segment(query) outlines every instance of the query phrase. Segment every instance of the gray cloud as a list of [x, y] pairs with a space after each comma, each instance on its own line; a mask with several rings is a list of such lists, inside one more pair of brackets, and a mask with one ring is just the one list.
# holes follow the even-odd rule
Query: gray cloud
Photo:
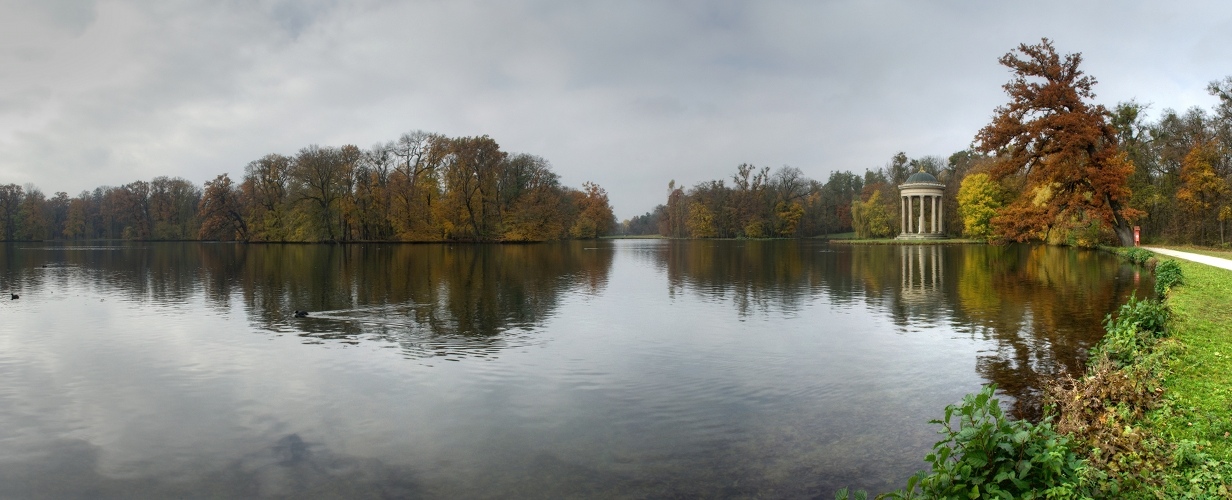
[[510, 151], [535, 153], [549, 159], [567, 184], [593, 180], [608, 189], [619, 217], [633, 216], [662, 202], [669, 179], [686, 184], [728, 176], [740, 162], [800, 167], [810, 177], [824, 179], [835, 169], [858, 171], [885, 163], [899, 149], [912, 156], [947, 155], [966, 146], [1004, 98], [1000, 87], [1010, 76], [995, 60], [1018, 44], [1050, 36], [1063, 52], [1084, 52], [1086, 70], [1099, 79], [1099, 102], [1109, 105], [1132, 97], [1161, 109], [1211, 105], [1204, 84], [1229, 74], [1232, 9], [1219, 3], [1036, 3], [1020, 5], [980, 2], [594, 2], [340, 1], [336, 2], [0, 2], [0, 182], [34, 183], [48, 191], [76, 191], [175, 174], [199, 183], [225, 171], [237, 176], [247, 162], [269, 152], [291, 153], [309, 143], [370, 145], [416, 128], [453, 135], [491, 135]]

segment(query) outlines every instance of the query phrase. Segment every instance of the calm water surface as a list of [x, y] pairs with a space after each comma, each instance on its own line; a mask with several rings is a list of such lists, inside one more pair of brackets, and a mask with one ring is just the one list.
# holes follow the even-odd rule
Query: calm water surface
[[[1108, 254], [1047, 247], [848, 247], [808, 241], [738, 242], [625, 240], [534, 245], [374, 245], [354, 246], [186, 244], [71, 246], [14, 243], [0, 248], [0, 292], [20, 293], [21, 299], [0, 301], [0, 497], [594, 498], [735, 497], [832, 498], [836, 487], [892, 490], [918, 469], [937, 435], [927, 421], [983, 383], [996, 382], [1020, 416], [1036, 411], [1040, 377], [1081, 367], [1081, 358], [1101, 334], [1100, 319], [1135, 291], [1143, 297], [1152, 283]], [[294, 318], [296, 308], [312, 311], [308, 318]]]

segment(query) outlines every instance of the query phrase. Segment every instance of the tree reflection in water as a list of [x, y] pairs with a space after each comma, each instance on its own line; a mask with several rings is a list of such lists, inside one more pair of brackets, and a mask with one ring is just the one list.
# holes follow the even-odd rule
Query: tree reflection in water
[[673, 294], [688, 291], [713, 300], [729, 301], [742, 316], [773, 313], [791, 314], [824, 293], [830, 304], [846, 305], [861, 304], [874, 312], [887, 314], [906, 336], [939, 326], [996, 346], [977, 358], [977, 372], [1014, 399], [1013, 414], [1025, 418], [1039, 418], [1041, 382], [1062, 372], [1083, 372], [1086, 353], [1103, 335], [1102, 318], [1134, 293], [1145, 297], [1152, 284], [1112, 256], [1095, 251], [1037, 245], [903, 245], [867, 246], [829, 245], [813, 241], [775, 241], [717, 242], [669, 242], [657, 254], [661, 266], [666, 268], [669, 288]]
[[[6, 280], [13, 290], [38, 289], [46, 279], [72, 279], [43, 265], [79, 271], [101, 296], [121, 296], [127, 300], [185, 304], [200, 285], [211, 307], [227, 311], [239, 300], [254, 325], [265, 330], [299, 335], [311, 342], [333, 341], [355, 343], [368, 338], [395, 342], [409, 358], [495, 356], [501, 349], [535, 342], [530, 330], [550, 317], [564, 296], [573, 293], [596, 294], [605, 288], [613, 257], [609, 243], [592, 241], [515, 245], [379, 244], [353, 245], [138, 243], [103, 246], [49, 246], [40, 251], [6, 252], [6, 260], [23, 259], [8, 266]], [[295, 310], [310, 311], [308, 318], [294, 318]]]

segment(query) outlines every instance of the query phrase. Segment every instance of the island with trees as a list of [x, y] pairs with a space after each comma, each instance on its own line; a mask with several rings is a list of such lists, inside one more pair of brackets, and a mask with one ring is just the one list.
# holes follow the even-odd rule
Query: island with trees
[[5, 240], [79, 240], [102, 239], [155, 240], [212, 240], [254, 242], [458, 241], [481, 242], [525, 242], [605, 236], [616, 225], [606, 191], [595, 183], [584, 183], [581, 190], [563, 186], [548, 161], [536, 155], [507, 153], [489, 136], [452, 138], [418, 130], [367, 149], [310, 145], [293, 156], [270, 154], [249, 163], [237, 183], [227, 172], [199, 187], [188, 180], [163, 176], [116, 187], [100, 187], [73, 197], [59, 191], [49, 198], [36, 188], [8, 184], [0, 186], [0, 236]]

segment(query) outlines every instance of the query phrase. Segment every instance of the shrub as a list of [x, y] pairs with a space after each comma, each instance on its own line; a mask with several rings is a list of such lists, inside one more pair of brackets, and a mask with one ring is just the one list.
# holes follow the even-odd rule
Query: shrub
[[1111, 314], [1107, 315], [1104, 320], [1106, 335], [1091, 352], [1090, 359], [1095, 360], [1104, 355], [1118, 368], [1131, 365], [1150, 352], [1158, 339], [1166, 335], [1166, 326], [1171, 316], [1171, 310], [1160, 300], [1138, 300], [1132, 295], [1118, 310], [1115, 317]]
[[933, 452], [926, 457], [932, 471], [922, 471], [909, 479], [906, 489], [886, 494], [886, 498], [914, 498], [920, 495], [929, 498], [1085, 498], [1087, 466], [1073, 451], [1070, 438], [1057, 433], [1047, 420], [1038, 424], [1007, 418], [994, 395], [996, 385], [988, 385], [979, 394], [968, 394], [958, 406], [950, 405], [945, 408], [943, 419], [930, 421], [942, 425], [944, 438], [935, 444]]
[[1137, 300], [1135, 295], [1131, 295], [1125, 304], [1118, 309], [1115, 320], [1111, 313], [1105, 317], [1104, 324], [1107, 332], [1111, 333], [1115, 330], [1124, 330], [1136, 328], [1156, 338], [1164, 336], [1168, 320], [1171, 318], [1171, 309], [1161, 300]]
[[1139, 265], [1145, 265], [1147, 261], [1154, 256], [1154, 253], [1145, 249], [1137, 247], [1133, 247], [1125, 250], [1120, 254], [1132, 263]]
[[1172, 287], [1183, 283], [1183, 278], [1182, 271], [1179, 264], [1174, 260], [1167, 260], [1158, 264], [1155, 269], [1155, 276], [1156, 280], [1155, 287], [1155, 291], [1160, 297], [1164, 297]]

